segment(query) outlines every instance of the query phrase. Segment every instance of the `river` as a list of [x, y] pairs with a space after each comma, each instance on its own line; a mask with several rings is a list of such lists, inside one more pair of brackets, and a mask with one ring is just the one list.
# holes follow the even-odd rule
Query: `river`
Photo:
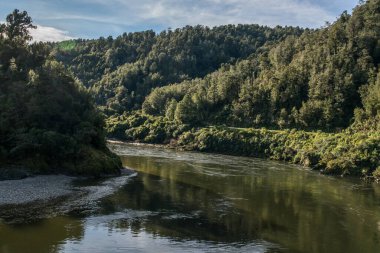
[[[99, 200], [93, 210], [86, 210], [42, 219], [28, 223], [16, 224], [0, 223], [0, 253], [87, 252], [98, 253], [117, 252], [155, 252], [284, 252], [375, 253], [380, 252], [380, 184], [367, 183], [354, 179], [344, 179], [325, 176], [301, 167], [267, 160], [190, 152], [180, 152], [157, 147], [140, 146], [125, 144], [111, 144], [111, 148], [120, 155], [125, 166], [135, 169], [138, 173], [122, 187], [111, 195]], [[96, 186], [97, 182], [85, 182]]]

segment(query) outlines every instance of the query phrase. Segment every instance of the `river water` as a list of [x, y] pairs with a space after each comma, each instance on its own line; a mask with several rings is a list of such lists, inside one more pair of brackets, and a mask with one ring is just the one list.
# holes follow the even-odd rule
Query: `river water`
[[[48, 218], [25, 224], [12, 224], [0, 223], [0, 252], [4, 253], [85, 252], [98, 253], [117, 252], [152, 252], [156, 253], [177, 252], [282, 252], [375, 253], [380, 252], [380, 185], [364, 183], [359, 180], [337, 178], [324, 176], [301, 167], [266, 160], [189, 152], [179, 152], [156, 147], [139, 146], [123, 144], [112, 144], [111, 148], [122, 157], [124, 165], [137, 171], [137, 175], [115, 193], [98, 201], [96, 209]], [[95, 185], [100, 182], [88, 182]]]

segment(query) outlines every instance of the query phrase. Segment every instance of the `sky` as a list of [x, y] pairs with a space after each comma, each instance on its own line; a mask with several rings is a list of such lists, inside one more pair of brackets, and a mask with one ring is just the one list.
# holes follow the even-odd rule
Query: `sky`
[[359, 0], [0, 0], [0, 22], [4, 22], [6, 16], [16, 8], [20, 10], [26, 10], [33, 19], [34, 23], [39, 28], [31, 33], [36, 41], [57, 41], [75, 38], [93, 38], [113, 36], [117, 36], [125, 32], [132, 32], [152, 29], [158, 32], [170, 28], [177, 28], [189, 25], [201, 25], [214, 26], [226, 24], [256, 24], [272, 26], [281, 25], [287, 25], [314, 28], [318, 28], [324, 25], [326, 21], [333, 22], [345, 10], [351, 12]]

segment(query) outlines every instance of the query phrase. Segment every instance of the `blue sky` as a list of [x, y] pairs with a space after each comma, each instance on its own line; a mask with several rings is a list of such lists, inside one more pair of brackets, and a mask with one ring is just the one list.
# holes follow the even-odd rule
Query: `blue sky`
[[359, 0], [0, 0], [0, 21], [4, 21], [6, 15], [14, 9], [27, 10], [39, 29], [33, 33], [36, 40], [62, 40], [72, 38], [94, 38], [120, 35], [124, 32], [130, 32], [151, 29], [159, 32], [170, 27], [174, 28], [199, 24], [211, 26], [226, 24], [257, 24], [273, 26], [278, 25], [289, 25], [316, 28], [323, 26], [326, 20], [332, 22], [345, 10], [351, 11]]

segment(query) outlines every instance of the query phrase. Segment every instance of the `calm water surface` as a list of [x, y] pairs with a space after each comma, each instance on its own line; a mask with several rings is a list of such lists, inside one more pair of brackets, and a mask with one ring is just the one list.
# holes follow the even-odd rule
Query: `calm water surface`
[[152, 147], [135, 146], [122, 144], [113, 144], [112, 147], [122, 158], [124, 165], [135, 169], [139, 174], [114, 194], [98, 202], [99, 208], [78, 214], [46, 219], [30, 224], [7, 225], [0, 223], [0, 252], [22, 253], [67, 252], [155, 252], [318, 252], [375, 253], [380, 252], [380, 184], [366, 184], [358, 180], [338, 179], [324, 176], [299, 167], [265, 160], [188, 152], [178, 152]]

